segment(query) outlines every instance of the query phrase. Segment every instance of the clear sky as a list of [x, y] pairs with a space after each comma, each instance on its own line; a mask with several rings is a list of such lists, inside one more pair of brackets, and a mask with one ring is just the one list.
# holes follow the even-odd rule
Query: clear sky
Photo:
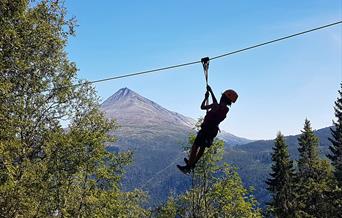
[[[108, 0], [88, 1], [65, 0], [70, 15], [76, 16], [78, 21], [77, 36], [70, 39], [67, 49], [70, 59], [76, 62], [79, 69], [79, 79], [94, 80], [154, 68], [198, 60], [202, 57], [217, 55], [336, 21], [342, 20], [342, 0], [289, 0], [285, 1], [263, 0], [256, 1], [250, 0], [190, 1], [181, 0], [165, 1], [150, 0], [142, 1], [118, 1]], [[221, 124], [221, 128], [238, 136], [254, 139], [267, 139], [274, 138], [279, 130], [286, 135], [301, 133], [305, 117], [311, 120], [314, 130], [331, 125], [334, 117], [333, 106], [342, 77], [342, 24], [285, 41], [241, 53], [211, 62], [209, 72], [209, 82], [217, 96], [226, 89], [233, 88], [239, 93], [240, 97], [230, 110], [228, 118]], [[152, 100], [166, 108], [194, 118], [205, 115], [199, 107], [205, 92], [205, 82], [201, 64], [178, 69], [96, 84], [96, 88], [100, 97], [104, 100], [122, 87], [127, 87]]]

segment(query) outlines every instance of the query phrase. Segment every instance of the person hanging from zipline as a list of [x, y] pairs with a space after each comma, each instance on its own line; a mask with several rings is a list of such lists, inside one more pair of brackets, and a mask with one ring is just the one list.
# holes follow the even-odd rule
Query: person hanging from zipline
[[[177, 165], [178, 169], [185, 173], [189, 173], [195, 166], [204, 153], [206, 147], [209, 148], [212, 144], [214, 139], [218, 133], [219, 129], [219, 124], [225, 119], [227, 114], [229, 110], [228, 106], [231, 106], [231, 104], [236, 102], [238, 95], [234, 90], [230, 89], [225, 91], [222, 95], [219, 104], [211, 88], [208, 84], [208, 74], [210, 57], [205, 57], [200, 60], [203, 66], [206, 83], [207, 90], [205, 94], [205, 97], [201, 105], [201, 109], [207, 111], [206, 115], [203, 120], [200, 131], [198, 132], [195, 140], [193, 144], [189, 155], [189, 159], [184, 158], [186, 165], [184, 166]], [[208, 105], [209, 94], [211, 95], [213, 104]]]
[[[196, 164], [202, 156], [204, 154], [205, 148], [209, 148], [212, 144], [214, 139], [218, 133], [219, 129], [219, 124], [225, 119], [227, 114], [229, 110], [228, 106], [231, 106], [231, 104], [236, 102], [238, 95], [234, 90], [226, 90], [222, 95], [219, 104], [210, 86], [207, 84], [207, 89], [204, 100], [202, 101], [201, 108], [203, 110], [207, 110], [207, 112], [200, 129], [193, 144], [189, 155], [189, 159], [184, 158], [186, 165], [184, 166], [176, 165], [184, 173], [189, 173], [193, 169], [194, 169]], [[209, 93], [211, 95], [213, 103], [209, 105], [205, 105], [209, 97]]]

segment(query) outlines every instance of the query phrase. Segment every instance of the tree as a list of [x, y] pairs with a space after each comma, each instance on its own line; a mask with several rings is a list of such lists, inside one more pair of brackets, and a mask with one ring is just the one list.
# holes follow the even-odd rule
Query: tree
[[80, 217], [109, 217], [113, 215], [135, 217], [140, 217], [148, 214], [140, 205], [146, 198], [145, 194], [139, 190], [128, 192], [121, 192], [119, 184], [122, 176], [124, 172], [123, 168], [132, 161], [131, 152], [111, 153], [106, 150], [105, 143], [115, 142], [115, 138], [107, 134], [115, 127], [113, 122], [106, 120], [100, 112], [94, 109], [76, 119], [72, 124], [68, 133], [63, 135], [68, 141], [63, 141], [57, 144], [53, 143], [47, 147], [47, 157], [46, 161], [47, 169], [47, 181], [43, 180], [46, 184], [47, 188], [42, 196], [50, 196], [49, 201], [43, 200], [39, 209], [41, 216], [45, 215], [44, 208], [48, 208], [45, 211], [57, 211], [61, 216]]
[[[65, 48], [69, 36], [74, 35], [75, 20], [67, 18], [66, 10], [62, 1], [54, 0], [44, 0], [38, 1], [20, 0], [16, 1], [0, 0], [0, 168], [0, 217], [49, 217], [53, 216], [70, 217], [92, 217], [99, 216], [106, 217], [116, 215], [122, 216], [139, 217], [148, 213], [140, 206], [146, 195], [138, 190], [131, 192], [121, 192], [120, 187], [120, 179], [124, 172], [122, 168], [131, 162], [131, 152], [111, 153], [106, 150], [106, 143], [112, 142], [116, 139], [107, 133], [111, 130], [115, 130], [116, 126], [114, 122], [106, 120], [98, 109], [98, 99], [93, 87], [86, 83], [74, 86], [76, 80], [77, 70], [76, 65], [68, 60]], [[62, 120], [70, 120], [70, 125], [63, 129]]]
[[[333, 204], [332, 204], [339, 215], [342, 216], [341, 208], [342, 202], [342, 90], [338, 90], [339, 96], [335, 103], [335, 108], [334, 106], [336, 121], [333, 120], [334, 128], [330, 128], [332, 137], [328, 139], [332, 143], [329, 147], [331, 153], [326, 156], [331, 160], [331, 162], [334, 168], [334, 176], [335, 180], [331, 184], [332, 193], [331, 191], [331, 197]], [[342, 82], [341, 87], [342, 89]]]
[[319, 153], [318, 149], [319, 143], [318, 139], [314, 134], [313, 130], [312, 130], [310, 121], [307, 118], [305, 121], [304, 128], [301, 135], [298, 139], [299, 146], [298, 149], [299, 153], [298, 168], [300, 177], [303, 177], [308, 178], [317, 176], [319, 175], [315, 175], [315, 170], [314, 166], [318, 165], [319, 159]]
[[[223, 151], [224, 145], [222, 141], [215, 141], [212, 146], [208, 149], [206, 149], [205, 153], [197, 164], [195, 170], [191, 174], [192, 185], [190, 190], [186, 194], [180, 198], [181, 204], [181, 209], [183, 216], [190, 217], [204, 217], [209, 216], [212, 212], [213, 208], [211, 208], [209, 197], [209, 193], [211, 190], [212, 185], [218, 181], [218, 179], [215, 175], [221, 168], [217, 163], [222, 160], [224, 149]], [[194, 135], [191, 135], [189, 141], [189, 145], [193, 144], [195, 137]]]
[[289, 156], [288, 147], [285, 142], [284, 136], [279, 132], [275, 140], [275, 144], [273, 148], [272, 161], [273, 161], [272, 168], [272, 173], [270, 173], [270, 177], [266, 182], [268, 189], [271, 193], [272, 199], [269, 203], [268, 211], [276, 217], [294, 217], [295, 212], [294, 191], [293, 187], [294, 173], [293, 163]]
[[253, 189], [246, 189], [243, 185], [242, 181], [235, 168], [231, 167], [226, 164], [223, 169], [223, 178], [214, 184], [209, 195], [209, 199], [211, 200], [211, 204], [214, 209], [212, 213], [214, 217], [248, 217], [252, 218], [261, 217], [260, 211], [257, 207], [257, 202], [251, 193], [252, 193]]
[[31, 7], [29, 1], [25, 0], [19, 1], [8, 1], [2, 0], [0, 4], [0, 30], [1, 34], [0, 43], [0, 106], [0, 118], [2, 124], [0, 128], [1, 174], [1, 203], [2, 215], [10, 217], [17, 216], [24, 213], [30, 216], [35, 214], [35, 205], [39, 205], [35, 190], [40, 190], [44, 189], [40, 180], [46, 167], [42, 162], [46, 156], [44, 148], [50, 138], [50, 132], [60, 132], [59, 119], [65, 118], [75, 105], [74, 100], [79, 99], [86, 106], [88, 100], [78, 97], [80, 89], [84, 89], [85, 93], [89, 93], [89, 87], [84, 86], [77, 89], [71, 86], [72, 80], [76, 74], [76, 66], [68, 60], [64, 51], [66, 40], [70, 33], [65, 29], [73, 26], [73, 22], [64, 18], [64, 13], [57, 2], [39, 2], [35, 7]]
[[[205, 155], [203, 155], [201, 159], [197, 164], [196, 169], [191, 173], [192, 181], [192, 191], [188, 193], [191, 195], [191, 206], [193, 215], [198, 215], [196, 216], [204, 217], [209, 215], [210, 206], [208, 197], [210, 189], [218, 180], [214, 175], [222, 168], [218, 164], [219, 161], [223, 159], [224, 145], [223, 141], [216, 140], [210, 148], [206, 150]], [[190, 144], [193, 144], [195, 137], [193, 136], [189, 139]]]
[[332, 200], [330, 193], [332, 193], [331, 187], [332, 177], [332, 169], [330, 163], [326, 160], [322, 160], [320, 159], [318, 150], [319, 142], [311, 127], [310, 121], [306, 119], [305, 121], [304, 128], [301, 135], [298, 139], [299, 144], [299, 148], [298, 148], [300, 155], [298, 162], [298, 171], [296, 175], [296, 192], [297, 196], [296, 198], [297, 208], [296, 215], [303, 217], [336, 217], [336, 208], [333, 207], [334, 203]]
[[[212, 146], [206, 150], [200, 161], [196, 164], [196, 168], [191, 175], [192, 185], [190, 189], [185, 193], [175, 198], [169, 198], [168, 202], [159, 210], [161, 212], [155, 217], [165, 217], [164, 214], [170, 214], [174, 217], [175, 214], [181, 217], [261, 217], [261, 213], [257, 207], [257, 202], [251, 194], [251, 190], [247, 190], [243, 185], [241, 179], [235, 169], [227, 164], [222, 164], [224, 149], [224, 143], [220, 140], [215, 140]], [[193, 143], [195, 135], [191, 135], [189, 142], [190, 146]]]
[[331, 160], [332, 164], [334, 167], [334, 173], [335, 177], [338, 182], [340, 187], [342, 188], [342, 82], [341, 85], [341, 90], [338, 91], [340, 97], [336, 100], [334, 109], [335, 113], [336, 121], [333, 121], [333, 122], [335, 129], [331, 128], [330, 128], [332, 136], [332, 138], [328, 138], [332, 144], [329, 148], [331, 152], [332, 153], [327, 155], [330, 160]]
[[175, 198], [173, 197], [175, 196], [169, 196], [165, 204], [161, 205], [162, 206], [156, 209], [155, 213], [152, 214], [152, 217], [163, 218], [176, 217], [177, 215], [177, 203]]

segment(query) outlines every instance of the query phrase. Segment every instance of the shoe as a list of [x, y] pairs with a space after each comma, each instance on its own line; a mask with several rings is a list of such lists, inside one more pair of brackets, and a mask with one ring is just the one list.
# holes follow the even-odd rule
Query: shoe
[[[188, 167], [188, 163], [190, 161], [186, 158], [184, 158], [184, 161]], [[194, 165], [189, 168], [193, 169], [195, 168], [195, 165]]]
[[182, 172], [185, 174], [189, 174], [191, 170], [190, 167], [186, 166], [177, 165], [177, 168]]

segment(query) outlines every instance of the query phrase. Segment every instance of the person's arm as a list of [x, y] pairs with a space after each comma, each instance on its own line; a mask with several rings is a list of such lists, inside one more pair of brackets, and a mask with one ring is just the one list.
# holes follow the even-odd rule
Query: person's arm
[[205, 93], [205, 97], [201, 104], [201, 109], [203, 110], [207, 110], [211, 108], [212, 108], [212, 104], [208, 105], [205, 105], [205, 103], [207, 100], [209, 96], [209, 92], [208, 91]]
[[208, 84], [207, 87], [207, 91], [211, 93], [209, 94], [211, 94], [213, 103], [216, 104], [218, 103], [216, 98], [210, 86]]

